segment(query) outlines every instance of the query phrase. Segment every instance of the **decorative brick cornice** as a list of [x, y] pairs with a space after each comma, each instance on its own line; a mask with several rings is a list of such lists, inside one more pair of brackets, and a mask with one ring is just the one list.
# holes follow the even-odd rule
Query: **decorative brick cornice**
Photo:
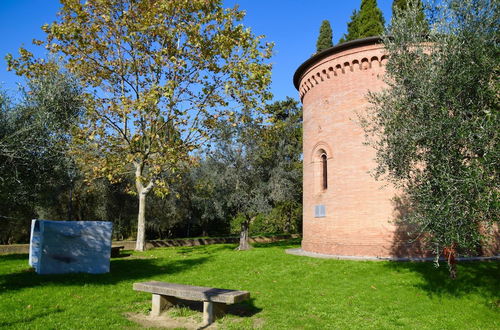
[[357, 59], [347, 62], [342, 61], [341, 59], [333, 60], [329, 66], [318, 71], [309, 73], [301, 79], [301, 83], [298, 89], [301, 99], [305, 96], [306, 93], [317, 85], [327, 80], [336, 78], [349, 72], [362, 71], [368, 70], [373, 68], [376, 66], [384, 66], [387, 59], [386, 54], [381, 56], [363, 57], [359, 60]]
[[295, 72], [293, 77], [293, 81], [294, 85], [297, 90], [299, 89], [299, 82], [303, 75], [309, 67], [313, 64], [318, 62], [323, 59], [332, 55], [348, 49], [355, 48], [362, 46], [381, 43], [382, 38], [377, 36], [378, 37], [371, 37], [360, 39], [355, 40], [343, 43], [327, 49], [321, 52], [314, 55], [307, 60], [301, 64]]
[[[332, 79], [350, 72], [368, 70], [378, 66], [384, 66], [387, 57], [384, 55], [371, 56], [364, 52], [357, 53], [360, 58], [348, 61], [343, 60], [342, 55], [335, 59], [335, 55], [343, 53], [346, 51], [366, 46], [376, 45], [381, 43], [381, 37], [370, 37], [347, 42], [327, 49], [313, 56], [299, 66], [294, 75], [293, 80], [294, 84], [300, 95], [301, 100], [307, 92], [322, 82]], [[319, 67], [314, 68], [315, 64]]]

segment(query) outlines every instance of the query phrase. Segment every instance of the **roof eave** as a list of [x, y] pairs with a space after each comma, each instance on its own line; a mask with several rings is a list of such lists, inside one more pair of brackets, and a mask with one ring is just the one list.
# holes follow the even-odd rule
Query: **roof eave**
[[293, 81], [294, 85], [297, 90], [299, 89], [299, 83], [301, 79], [307, 68], [308, 68], [314, 63], [333, 54], [344, 50], [361, 46], [380, 43], [383, 39], [379, 36], [374, 36], [350, 41], [334, 46], [314, 55], [307, 60], [301, 64], [295, 72], [293, 77]]

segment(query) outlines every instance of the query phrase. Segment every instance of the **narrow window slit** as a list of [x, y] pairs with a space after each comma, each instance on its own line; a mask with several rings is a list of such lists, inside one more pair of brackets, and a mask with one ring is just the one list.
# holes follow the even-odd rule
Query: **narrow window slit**
[[321, 156], [322, 168], [322, 186], [323, 190], [326, 190], [328, 186], [327, 181], [327, 156], [326, 154], [322, 154]]

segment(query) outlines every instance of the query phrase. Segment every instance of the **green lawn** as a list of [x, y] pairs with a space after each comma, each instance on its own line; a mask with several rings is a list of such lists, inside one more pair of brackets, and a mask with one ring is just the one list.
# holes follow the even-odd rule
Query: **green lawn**
[[[220, 245], [157, 249], [111, 260], [111, 273], [102, 275], [77, 274], [63, 275], [38, 275], [28, 269], [26, 254], [0, 256], [0, 327], [29, 329], [134, 328], [139, 327], [125, 317], [126, 313], [148, 313], [150, 306], [150, 294], [132, 291], [132, 283], [139, 281], [156, 280], [204, 286], [246, 290], [251, 292], [252, 301], [235, 307], [229, 315], [217, 321], [220, 328], [245, 329], [256, 327], [267, 329], [328, 329], [365, 328], [500, 329], [500, 267], [498, 262], [469, 262], [458, 265], [459, 277], [455, 282], [448, 280], [446, 266], [435, 270], [431, 263], [364, 262], [317, 259], [284, 254], [284, 249], [297, 246], [298, 241], [290, 241], [279, 244], [258, 245], [249, 252], [234, 251], [234, 245]], [[170, 315], [186, 316], [196, 313], [180, 309]]]

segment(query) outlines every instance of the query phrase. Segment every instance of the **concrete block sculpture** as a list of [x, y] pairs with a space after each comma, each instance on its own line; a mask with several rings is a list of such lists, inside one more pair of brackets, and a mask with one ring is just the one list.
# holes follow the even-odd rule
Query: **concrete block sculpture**
[[30, 246], [29, 263], [35, 270], [39, 274], [50, 274], [73, 273], [79, 272], [97, 274], [109, 272], [110, 262], [112, 227], [112, 222], [96, 221], [60, 221], [40, 220], [36, 219], [32, 221]]

